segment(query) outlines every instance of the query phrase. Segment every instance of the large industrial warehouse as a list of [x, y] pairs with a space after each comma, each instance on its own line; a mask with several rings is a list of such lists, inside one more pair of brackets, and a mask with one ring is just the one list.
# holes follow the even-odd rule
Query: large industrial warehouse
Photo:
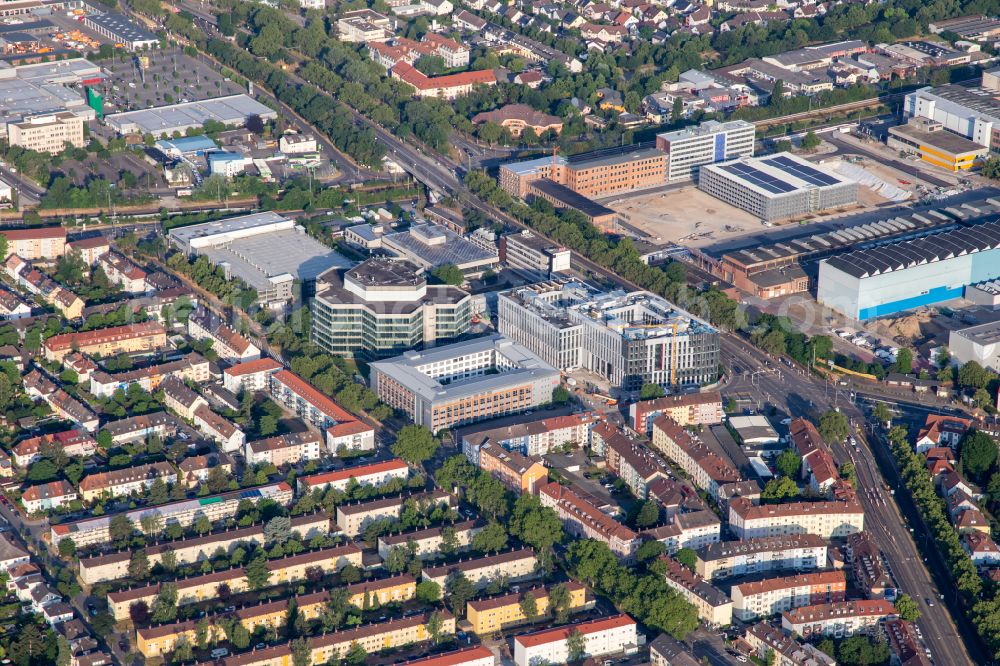
[[979, 225], [954, 229], [917, 239], [862, 249], [825, 260], [820, 263], [817, 296], [819, 302], [857, 320], [866, 320], [941, 302], [962, 296], [966, 286], [1000, 277], [1000, 223], [991, 222]]
[[787, 153], [757, 158], [748, 158], [700, 167], [698, 187], [719, 199], [749, 212], [766, 221], [773, 221], [855, 204], [858, 198], [858, 184], [835, 173], [820, 170], [805, 160]]

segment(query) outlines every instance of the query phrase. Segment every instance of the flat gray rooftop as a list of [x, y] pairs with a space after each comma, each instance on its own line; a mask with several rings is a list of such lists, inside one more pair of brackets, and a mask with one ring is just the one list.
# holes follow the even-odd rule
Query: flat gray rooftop
[[967, 339], [979, 345], [985, 346], [994, 345], [1000, 341], [1000, 321], [996, 321], [963, 329], [953, 332], [957, 335]]
[[276, 118], [277, 114], [272, 109], [244, 94], [238, 94], [214, 99], [190, 102], [108, 115], [106, 119], [107, 123], [120, 133], [128, 133], [133, 130], [156, 135], [178, 131], [182, 132], [191, 127], [200, 127], [210, 120], [218, 121], [228, 125], [242, 124], [246, 118], [256, 115], [264, 119]]
[[315, 280], [318, 275], [333, 267], [347, 268], [355, 263], [297, 229], [273, 231], [230, 241], [222, 245], [202, 248], [198, 251], [216, 264], [228, 262], [234, 274], [261, 292], [269, 286], [269, 278], [286, 274], [305, 281]]
[[[559, 378], [559, 371], [548, 364], [527, 348], [514, 342], [499, 334], [487, 336], [417, 352], [411, 351], [391, 359], [373, 363], [371, 367], [388, 376], [428, 401], [447, 401], [478, 394], [491, 392], [513, 384], [522, 384], [547, 377]], [[443, 383], [418, 369], [433, 362], [464, 357], [491, 350], [515, 366], [496, 374], [489, 374]]]
[[[435, 267], [450, 263], [460, 267], [481, 264], [497, 260], [498, 256], [474, 244], [448, 229], [437, 225], [415, 225], [408, 230], [400, 233], [388, 234], [383, 237], [383, 244], [390, 249], [398, 251], [405, 255], [418, 259], [427, 265]], [[424, 242], [430, 238], [432, 243]]]
[[156, 35], [143, 28], [118, 12], [108, 12], [101, 14], [88, 16], [86, 20], [108, 31], [124, 42], [158, 41], [160, 39]]

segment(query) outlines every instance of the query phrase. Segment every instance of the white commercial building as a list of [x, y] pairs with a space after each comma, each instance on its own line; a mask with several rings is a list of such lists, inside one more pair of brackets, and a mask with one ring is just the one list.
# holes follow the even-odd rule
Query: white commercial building
[[530, 410], [551, 401], [553, 390], [560, 385], [560, 373], [529, 349], [500, 335], [491, 335], [421, 351], [409, 351], [400, 356], [371, 364], [370, 380], [372, 388], [384, 402], [403, 412], [417, 425], [425, 425], [434, 431]]
[[347, 267], [353, 264], [348, 259], [311, 237], [293, 220], [272, 212], [261, 212], [248, 215], [173, 229], [168, 235], [170, 242], [176, 247], [189, 255], [205, 255], [214, 264], [224, 267], [227, 275], [240, 279], [258, 291], [258, 304], [271, 307], [280, 307], [295, 298], [294, 282], [301, 279], [303, 292], [307, 295], [311, 292], [318, 276], [331, 267]]
[[569, 664], [569, 638], [571, 634], [578, 633], [582, 635], [584, 640], [584, 657], [596, 657], [604, 655], [630, 652], [638, 647], [637, 623], [627, 615], [622, 614], [615, 616], [514, 637], [514, 663], [518, 666], [541, 666], [545, 664]]
[[711, 325], [650, 292], [599, 292], [591, 286], [575, 281], [556, 280], [527, 286], [500, 293], [498, 301], [498, 331], [532, 350], [548, 363], [562, 370], [581, 368], [597, 373], [626, 391], [637, 390], [646, 382], [668, 386], [708, 384], [716, 379], [719, 361], [719, 333]]
[[201, 128], [208, 121], [217, 121], [229, 127], [239, 127], [244, 125], [249, 118], [256, 116], [266, 121], [276, 119], [278, 115], [275, 111], [245, 94], [238, 94], [222, 97], [112, 114], [105, 117], [105, 122], [119, 134], [150, 134], [155, 137], [170, 136], [176, 132], [183, 134], [192, 128]]
[[919, 238], [860, 249], [823, 260], [819, 265], [817, 301], [856, 320], [865, 320], [910, 310], [962, 297], [967, 286], [1000, 278], [1000, 223], [989, 222], [956, 228]]
[[858, 200], [858, 183], [842, 176], [828, 168], [824, 169], [790, 153], [781, 153], [764, 157], [748, 158], [702, 166], [699, 170], [698, 187], [714, 197], [750, 213], [766, 221], [789, 219], [841, 207], [855, 206]]
[[904, 113], [910, 117], [927, 118], [938, 122], [947, 130], [967, 138], [978, 144], [995, 150], [1000, 148], [1000, 103], [997, 99], [997, 91], [984, 88], [969, 88], [957, 85], [945, 85], [935, 88], [923, 88], [907, 95], [904, 104]]
[[949, 335], [948, 348], [953, 359], [963, 364], [971, 361], [975, 361], [985, 368], [996, 371], [1000, 370], [1000, 322], [994, 322], [957, 330], [952, 330]]
[[691, 179], [697, 174], [699, 168], [704, 165], [753, 156], [756, 126], [743, 120], [720, 122], [711, 120], [694, 127], [656, 135], [656, 147], [667, 153], [667, 181]]

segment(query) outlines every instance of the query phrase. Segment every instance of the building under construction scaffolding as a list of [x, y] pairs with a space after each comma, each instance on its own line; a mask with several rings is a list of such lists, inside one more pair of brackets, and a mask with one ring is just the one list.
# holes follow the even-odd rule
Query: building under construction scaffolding
[[712, 326], [650, 292], [601, 291], [578, 281], [555, 280], [521, 287], [501, 293], [498, 300], [498, 330], [507, 337], [529, 348], [547, 362], [561, 370], [581, 368], [598, 374], [624, 390], [637, 390], [646, 382], [669, 386], [699, 385], [715, 380], [719, 362], [719, 333]]

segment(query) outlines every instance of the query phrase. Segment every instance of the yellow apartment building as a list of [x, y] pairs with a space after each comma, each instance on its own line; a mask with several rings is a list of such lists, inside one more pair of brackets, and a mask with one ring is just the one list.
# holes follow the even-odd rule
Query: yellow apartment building
[[[501, 630], [529, 623], [521, 607], [521, 602], [529, 592], [534, 596], [539, 620], [543, 620], [550, 614], [549, 603], [549, 591], [553, 586], [539, 586], [529, 590], [484, 599], [472, 600], [467, 603], [467, 618], [472, 626], [472, 631], [478, 635], [490, 635]], [[586, 588], [578, 582], [570, 581], [565, 584], [570, 596], [569, 608], [575, 612], [593, 605], [593, 600], [588, 601]]]

